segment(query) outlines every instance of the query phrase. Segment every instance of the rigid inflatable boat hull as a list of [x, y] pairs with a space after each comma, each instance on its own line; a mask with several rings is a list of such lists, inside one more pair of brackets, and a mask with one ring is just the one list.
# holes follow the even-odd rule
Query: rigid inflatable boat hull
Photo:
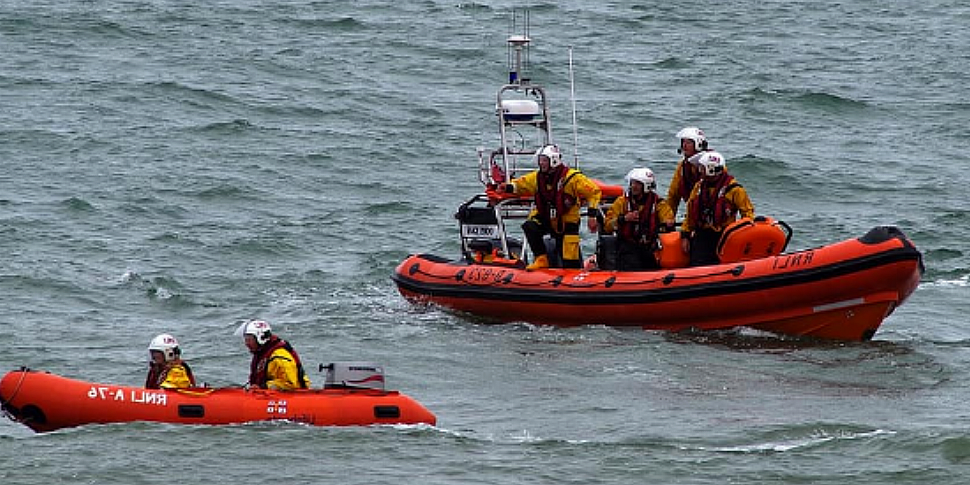
[[870, 340], [885, 318], [916, 289], [923, 271], [921, 253], [895, 228], [878, 227], [865, 236], [814, 249], [738, 263], [643, 272], [594, 271], [551, 269], [528, 272], [520, 268], [451, 261], [428, 255], [412, 255], [399, 265], [392, 277], [403, 296], [414, 303], [429, 303], [501, 322], [519, 321], [560, 326], [597, 324], [677, 331], [687, 329], [713, 330], [746, 325], [775, 333], [843, 340]]

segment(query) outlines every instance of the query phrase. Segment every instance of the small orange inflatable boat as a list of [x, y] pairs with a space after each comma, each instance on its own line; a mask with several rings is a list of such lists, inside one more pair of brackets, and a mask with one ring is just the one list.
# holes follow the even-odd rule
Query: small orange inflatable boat
[[261, 421], [285, 420], [319, 426], [345, 426], [387, 424], [436, 424], [436, 417], [415, 400], [398, 392], [378, 389], [345, 387], [286, 391], [234, 388], [196, 388], [172, 390], [161, 390], [96, 383], [72, 379], [24, 368], [7, 373], [0, 382], [0, 401], [5, 414], [37, 432], [43, 432], [95, 423], [114, 423], [144, 421], [185, 424], [221, 425]]

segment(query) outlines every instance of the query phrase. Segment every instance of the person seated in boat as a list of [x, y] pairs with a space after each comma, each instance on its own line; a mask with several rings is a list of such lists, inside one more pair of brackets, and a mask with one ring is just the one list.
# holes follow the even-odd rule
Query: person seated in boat
[[288, 342], [273, 334], [270, 326], [267, 322], [260, 320], [251, 320], [242, 324], [240, 328], [246, 346], [252, 354], [248, 386], [262, 389], [289, 390], [307, 388], [311, 385], [298, 354]]
[[534, 194], [535, 206], [522, 226], [526, 239], [535, 259], [526, 269], [530, 271], [549, 267], [549, 259], [543, 237], [548, 234], [554, 238], [564, 268], [579, 268], [583, 265], [580, 256], [580, 208], [584, 199], [587, 205], [588, 227], [591, 233], [596, 233], [598, 229], [597, 215], [601, 192], [597, 184], [575, 169], [570, 168], [563, 163], [561, 153], [557, 145], [546, 145], [538, 150], [536, 154], [538, 169], [506, 183], [499, 184], [496, 191], [517, 194]]
[[697, 163], [703, 175], [692, 191], [687, 203], [687, 212], [681, 227], [683, 251], [690, 255], [690, 266], [718, 264], [717, 245], [725, 228], [737, 219], [739, 214], [743, 217], [754, 217], [754, 207], [746, 191], [738, 181], [728, 173], [725, 160], [720, 153], [713, 151], [701, 153]]
[[656, 194], [656, 177], [650, 168], [633, 168], [627, 175], [628, 190], [615, 200], [605, 216], [604, 232], [611, 234], [615, 231], [617, 235], [617, 246], [616, 269], [628, 271], [658, 269], [659, 265], [654, 253], [658, 248], [658, 236], [661, 231], [673, 230], [675, 222], [673, 214], [666, 202]]
[[148, 348], [150, 354], [149, 371], [146, 380], [145, 387], [149, 389], [168, 389], [196, 387], [196, 381], [189, 365], [181, 359], [181, 352], [177, 339], [169, 334], [160, 334], [152, 339]]
[[683, 156], [678, 162], [672, 177], [665, 200], [676, 218], [681, 201], [686, 203], [694, 186], [701, 179], [701, 174], [696, 162], [696, 158], [700, 153], [709, 150], [706, 136], [700, 128], [694, 127], [685, 127], [676, 134], [680, 144], [677, 152]]

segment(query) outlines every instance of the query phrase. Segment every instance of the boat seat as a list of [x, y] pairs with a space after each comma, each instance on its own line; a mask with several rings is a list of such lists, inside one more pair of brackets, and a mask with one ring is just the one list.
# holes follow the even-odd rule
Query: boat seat
[[596, 246], [596, 261], [598, 269], [609, 270], [616, 270], [618, 266], [618, 243], [616, 235], [606, 234], [600, 234], [597, 239]]
[[[464, 206], [459, 209], [455, 216], [459, 220], [463, 249], [469, 258], [474, 259], [474, 255], [481, 255], [483, 260], [488, 255], [492, 255], [494, 250], [501, 252], [502, 242], [499, 224], [493, 207], [478, 207]], [[506, 237], [510, 255], [499, 255], [499, 256], [513, 259], [521, 258], [523, 245], [521, 240], [510, 237]]]
[[492, 240], [480, 239], [474, 239], [469, 241], [467, 245], [469, 249], [475, 252], [486, 253], [491, 253], [495, 246]]
[[478, 207], [464, 206], [459, 209], [455, 216], [462, 224], [479, 225], [495, 225], [498, 223], [494, 208], [490, 207]]
[[455, 216], [459, 220], [460, 228], [460, 233], [463, 249], [478, 252], [485, 254], [490, 254], [493, 248], [500, 246], [500, 242], [496, 247], [492, 241], [499, 238], [499, 225], [494, 209], [490, 207], [472, 207], [464, 206], [459, 209]]
[[[542, 236], [545, 244], [550, 268], [563, 268], [563, 263], [556, 239], [548, 235]], [[580, 264], [582, 264], [583, 258], [582, 250], [580, 246], [579, 257]]]

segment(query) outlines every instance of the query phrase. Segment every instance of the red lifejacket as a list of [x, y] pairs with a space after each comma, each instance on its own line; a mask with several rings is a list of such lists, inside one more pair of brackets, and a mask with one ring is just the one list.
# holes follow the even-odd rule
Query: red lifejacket
[[254, 355], [251, 364], [249, 383], [254, 386], [265, 389], [267, 386], [267, 368], [273, 352], [281, 348], [287, 350], [292, 356], [297, 367], [297, 374], [298, 383], [300, 388], [306, 388], [306, 383], [305, 372], [298, 354], [289, 343], [275, 335], [271, 335], [268, 341], [260, 347]]
[[656, 210], [656, 205], [660, 199], [655, 192], [649, 191], [642, 195], [642, 204], [635, 201], [631, 194], [627, 193], [625, 212], [638, 212], [638, 220], [634, 222], [625, 221], [622, 214], [618, 220], [622, 223], [618, 231], [621, 239], [638, 243], [651, 247], [655, 245], [660, 224], [659, 215]]
[[742, 187], [734, 181], [734, 177], [726, 173], [722, 174], [712, 180], [703, 177], [699, 184], [699, 188], [697, 198], [688, 204], [688, 216], [694, 228], [709, 227], [720, 227], [731, 220], [737, 211], [737, 207], [725, 197], [734, 187]]
[[692, 189], [701, 178], [700, 172], [695, 165], [689, 162], [685, 156], [680, 165], [680, 174], [678, 192], [680, 199], [685, 201], [689, 200]]
[[[580, 172], [574, 171], [566, 176], [570, 169], [565, 165], [562, 165], [548, 173], [538, 172], [537, 177], [537, 191], [535, 199], [537, 213], [541, 221], [556, 232], [561, 234], [565, 231], [562, 217], [577, 203], [576, 198], [565, 193], [564, 188], [571, 178]], [[557, 220], [559, 224], [555, 227], [551, 226], [553, 220]]]
[[176, 365], [182, 365], [193, 388], [196, 386], [196, 381], [189, 365], [181, 360], [177, 359], [161, 365], [149, 365], [149, 372], [146, 378], [145, 388], [150, 389], [160, 389], [162, 384], [167, 377], [169, 370]]

